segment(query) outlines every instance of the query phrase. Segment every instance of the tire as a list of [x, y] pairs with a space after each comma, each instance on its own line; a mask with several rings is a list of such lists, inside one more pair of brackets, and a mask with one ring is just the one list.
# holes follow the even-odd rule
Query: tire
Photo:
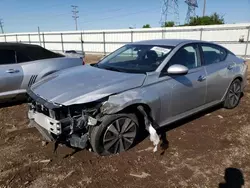
[[230, 86], [226, 95], [226, 96], [223, 106], [227, 109], [231, 109], [235, 108], [239, 104], [241, 97], [242, 92], [241, 87], [241, 81], [239, 79], [235, 79], [237, 80], [234, 80]]
[[110, 155], [122, 152], [127, 150], [132, 147], [136, 140], [138, 131], [138, 120], [135, 114], [115, 114], [113, 115], [104, 116], [102, 123], [98, 126], [95, 126], [92, 130], [90, 134], [90, 143], [92, 147], [93, 151], [100, 155]]

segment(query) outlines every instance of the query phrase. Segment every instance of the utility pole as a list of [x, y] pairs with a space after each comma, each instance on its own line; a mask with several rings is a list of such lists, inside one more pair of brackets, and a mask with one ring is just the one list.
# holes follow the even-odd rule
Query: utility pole
[[206, 6], [206, 0], [204, 0], [203, 13], [203, 18], [205, 16]]
[[1, 18], [0, 21], [0, 25], [2, 33], [4, 33], [3, 24], [3, 22]]
[[80, 17], [78, 15], [79, 11], [77, 10], [78, 6], [72, 5], [70, 6], [74, 9], [72, 11], [73, 15], [74, 16], [72, 16], [75, 21], [75, 25], [77, 31], [78, 30], [77, 19]]

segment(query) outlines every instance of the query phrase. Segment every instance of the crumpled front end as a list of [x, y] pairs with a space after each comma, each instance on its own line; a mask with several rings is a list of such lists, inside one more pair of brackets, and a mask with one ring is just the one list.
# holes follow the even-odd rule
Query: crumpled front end
[[95, 126], [98, 122], [97, 117], [101, 103], [102, 102], [98, 101], [86, 104], [80, 105], [64, 106], [51, 103], [34, 94], [33, 92], [29, 90], [28, 93], [30, 97], [29, 105], [29, 109], [28, 116], [30, 120], [32, 125], [35, 126], [47, 141], [57, 141], [55, 142], [68, 145], [72, 147], [83, 149], [87, 147], [89, 138], [91, 127]]

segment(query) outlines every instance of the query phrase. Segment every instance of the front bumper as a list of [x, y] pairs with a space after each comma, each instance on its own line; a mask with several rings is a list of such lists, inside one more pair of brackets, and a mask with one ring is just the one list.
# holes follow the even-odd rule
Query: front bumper
[[77, 148], [83, 149], [88, 145], [89, 141], [89, 134], [91, 127], [97, 125], [97, 120], [83, 110], [83, 107], [80, 107], [80, 112], [79, 109], [54, 104], [46, 100], [35, 94], [29, 89], [27, 93], [31, 97], [29, 107], [28, 116], [31, 122], [38, 130], [43, 136], [46, 140], [51, 141], [55, 140], [57, 144], [60, 143], [68, 145]]
[[57, 136], [61, 134], [62, 132], [61, 122], [53, 119], [41, 113], [33, 111], [34, 110], [29, 110], [28, 115], [29, 119], [32, 120], [44, 129], [49, 132]]

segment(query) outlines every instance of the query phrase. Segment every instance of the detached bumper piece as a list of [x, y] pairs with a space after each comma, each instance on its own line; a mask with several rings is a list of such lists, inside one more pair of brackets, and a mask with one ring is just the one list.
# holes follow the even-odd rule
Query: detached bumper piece
[[82, 110], [80, 114], [75, 112], [71, 117], [68, 107], [60, 107], [52, 109], [47, 108], [46, 106], [31, 99], [31, 103], [29, 105], [29, 109], [28, 116], [31, 122], [38, 130], [47, 141], [56, 141], [55, 148], [56, 149], [58, 144], [64, 144], [71, 147], [83, 149], [87, 147], [89, 139], [89, 133], [90, 127], [96, 125], [97, 121], [96, 119], [89, 116]]

